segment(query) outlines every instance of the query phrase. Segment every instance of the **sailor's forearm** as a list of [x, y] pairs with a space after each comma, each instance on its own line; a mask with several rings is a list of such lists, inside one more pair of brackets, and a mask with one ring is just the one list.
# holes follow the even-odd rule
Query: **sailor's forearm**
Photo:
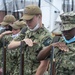
[[8, 44], [8, 49], [12, 49], [17, 47], [20, 46], [21, 42], [22, 41], [11, 41], [9, 45]]
[[44, 49], [40, 51], [37, 57], [38, 60], [43, 60], [48, 56], [49, 56], [52, 46], [50, 45], [44, 48]]
[[4, 35], [5, 34], [0, 34], [0, 40]]

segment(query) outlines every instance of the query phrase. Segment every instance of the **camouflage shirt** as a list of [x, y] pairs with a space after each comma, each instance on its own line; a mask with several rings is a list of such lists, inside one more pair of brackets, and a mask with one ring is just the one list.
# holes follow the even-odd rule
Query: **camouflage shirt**
[[[0, 67], [2, 67], [3, 57], [2, 53], [3, 51], [3, 42], [7, 41], [6, 46], [9, 42], [10, 41], [12, 40], [11, 33], [10, 35], [6, 35], [1, 38], [0, 41], [0, 45], [1, 43], [0, 48]], [[6, 48], [6, 50], [7, 50], [7, 49]]]
[[[29, 30], [26, 31], [24, 35], [25, 35], [25, 38], [29, 38], [33, 40], [32, 41], [37, 43], [38, 44], [34, 44], [32, 47], [26, 46], [24, 52], [24, 71], [25, 73], [23, 74], [28, 75], [35, 75], [36, 69], [37, 69], [39, 65], [39, 61], [37, 60], [37, 56], [39, 52], [43, 47], [48, 46], [51, 42], [52, 41], [51, 38], [50, 34], [45, 27], [43, 27], [34, 32]], [[19, 39], [23, 37], [19, 37], [20, 38], [16, 38], [15, 41], [17, 40], [21, 40]], [[22, 36], [22, 34], [20, 35]]]
[[[67, 45], [69, 49], [69, 51], [67, 52], [60, 51], [60, 50], [55, 48], [55, 52], [56, 66], [56, 75], [75, 75], [75, 43], [69, 43], [71, 44], [67, 44]], [[63, 38], [61, 36], [60, 41], [60, 42], [64, 42]]]
[[[11, 49], [11, 50], [6, 49], [6, 75], [19, 75], [19, 71], [20, 57], [20, 49], [18, 48], [14, 49], [15, 50]], [[4, 36], [3, 36], [1, 40], [0, 41], [3, 43], [4, 38], [6, 42], [7, 41], [6, 45], [7, 43], [7, 45], [13, 40], [12, 35], [13, 34], [9, 34]], [[3, 48], [2, 50], [3, 46], [2, 44], [1, 48], [2, 47], [0, 51], [0, 67], [3, 67], [3, 54], [2, 56]]]

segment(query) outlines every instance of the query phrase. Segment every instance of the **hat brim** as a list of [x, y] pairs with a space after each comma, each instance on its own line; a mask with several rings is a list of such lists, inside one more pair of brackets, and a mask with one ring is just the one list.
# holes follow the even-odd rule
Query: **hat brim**
[[1, 22], [1, 24], [0, 22], [1, 26], [5, 26], [9, 24], [5, 22]]
[[75, 24], [67, 24], [62, 26], [64, 27], [60, 30], [62, 31], [64, 31], [71, 30], [73, 28], [75, 28]]
[[14, 29], [19, 29], [19, 27], [13, 24], [14, 25], [9, 25]]
[[30, 15], [24, 14], [26, 15], [23, 15], [21, 19], [25, 20], [29, 20], [33, 18], [35, 15]]

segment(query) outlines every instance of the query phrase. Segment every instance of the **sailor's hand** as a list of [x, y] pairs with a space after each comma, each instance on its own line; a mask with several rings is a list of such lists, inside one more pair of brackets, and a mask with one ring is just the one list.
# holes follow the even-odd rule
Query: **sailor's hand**
[[33, 45], [33, 43], [31, 39], [27, 38], [25, 39], [23, 39], [23, 42], [24, 40], [27, 45], [32, 47]]
[[11, 31], [6, 31], [1, 34], [4, 35], [11, 34], [13, 32]]
[[60, 50], [65, 51], [69, 51], [69, 49], [65, 43], [61, 42], [58, 42], [50, 44], [55, 47], [58, 47]]
[[0, 33], [0, 38], [1, 38], [5, 35], [10, 34], [13, 32], [11, 31], [7, 31], [3, 32], [1, 35]]

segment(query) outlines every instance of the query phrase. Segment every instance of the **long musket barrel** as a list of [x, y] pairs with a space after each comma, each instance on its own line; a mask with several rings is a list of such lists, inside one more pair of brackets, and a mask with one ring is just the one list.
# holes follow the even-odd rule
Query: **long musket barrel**
[[54, 52], [54, 47], [52, 47], [52, 51], [51, 58], [51, 66], [50, 75], [55, 75], [55, 63]]
[[24, 75], [24, 50], [23, 45], [26, 43], [23, 41], [21, 41], [21, 45], [20, 54], [20, 59], [21, 57], [20, 62], [20, 75]]
[[3, 74], [1, 75], [6, 75], [6, 49], [7, 45], [6, 47], [7, 42], [6, 44], [6, 39], [3, 39]]
[[[50, 61], [51, 59], [50, 71], [50, 75], [56, 75], [55, 63], [54, 52], [54, 47], [52, 47], [51, 56]], [[60, 38], [60, 36], [56, 36], [53, 38], [53, 42], [52, 43], [58, 42]]]

